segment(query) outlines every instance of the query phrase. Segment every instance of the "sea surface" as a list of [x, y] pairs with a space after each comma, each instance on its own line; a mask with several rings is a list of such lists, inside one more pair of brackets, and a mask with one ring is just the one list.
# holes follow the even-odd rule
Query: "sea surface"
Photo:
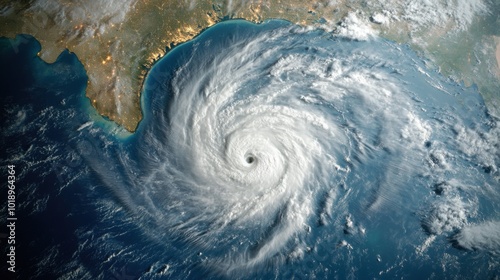
[[[85, 95], [87, 76], [76, 55], [65, 50], [52, 65], [39, 59], [40, 43], [29, 35], [0, 39], [0, 87], [2, 91], [1, 163], [5, 179], [8, 165], [16, 165], [16, 279], [475, 279], [497, 279], [500, 275], [500, 132], [498, 120], [489, 115], [477, 88], [457, 84], [431, 68], [408, 47], [378, 37], [360, 40], [275, 20], [256, 25], [239, 19], [216, 24], [191, 41], [175, 47], [149, 70], [140, 100], [144, 117], [135, 133], [129, 133], [96, 113]], [[6, 269], [7, 246], [2, 246], [2, 275], [12, 276]], [[6, 222], [7, 204], [2, 200], [0, 216]], [[0, 194], [7, 197], [7, 183], [1, 181]]]

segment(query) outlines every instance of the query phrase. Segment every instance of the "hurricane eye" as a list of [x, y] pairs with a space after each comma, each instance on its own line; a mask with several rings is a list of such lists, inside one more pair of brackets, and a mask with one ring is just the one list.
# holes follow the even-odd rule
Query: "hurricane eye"
[[250, 164], [254, 162], [255, 160], [256, 159], [252, 156], [248, 156], [246, 159], [246, 162]]

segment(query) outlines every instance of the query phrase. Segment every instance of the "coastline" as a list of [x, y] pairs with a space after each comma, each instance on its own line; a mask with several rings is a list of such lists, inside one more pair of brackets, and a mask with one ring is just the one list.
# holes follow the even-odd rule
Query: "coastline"
[[[446, 49], [436, 38], [443, 37], [435, 35], [436, 26], [457, 27], [453, 17], [434, 25], [423, 26], [418, 22], [400, 20], [400, 16], [406, 12], [403, 7], [399, 10], [388, 12], [375, 7], [350, 6], [342, 1], [322, 6], [294, 0], [286, 3], [271, 1], [265, 5], [261, 3], [234, 3], [230, 5], [219, 4], [206, 0], [199, 1], [193, 6], [188, 3], [165, 3], [159, 0], [153, 0], [124, 7], [123, 15], [103, 23], [99, 16], [79, 19], [61, 17], [61, 21], [51, 20], [60, 11], [56, 9], [46, 10], [44, 6], [30, 10], [25, 6], [10, 3], [12, 12], [0, 19], [0, 24], [4, 24], [5, 28], [0, 35], [9, 36], [24, 33], [33, 35], [41, 43], [42, 48], [38, 55], [45, 61], [53, 61], [62, 50], [67, 49], [76, 54], [84, 66], [89, 78], [86, 94], [94, 108], [104, 117], [116, 123], [132, 133], [136, 130], [142, 116], [140, 101], [144, 81], [152, 66], [174, 48], [195, 38], [214, 25], [227, 20], [242, 19], [258, 24], [268, 19], [283, 19], [302, 26], [328, 29], [333, 32], [343, 24], [349, 15], [356, 14], [360, 22], [378, 31], [381, 37], [410, 45], [415, 49], [433, 49], [437, 51], [436, 55], [446, 54]], [[496, 72], [484, 63], [479, 66], [465, 63], [467, 58], [452, 58], [446, 57], [444, 62], [436, 66], [448, 72], [464, 74], [463, 79], [478, 84], [480, 88], [493, 93], [500, 84], [500, 70]], [[461, 69], [453, 69], [454, 60], [459, 60], [467, 68], [474, 68], [483, 73], [491, 72], [498, 77], [493, 88], [488, 80], [490, 76], [480, 79], [472, 72], [460, 73]], [[478, 59], [498, 60], [496, 68], [500, 68], [499, 46], [497, 42], [496, 51]], [[474, 50], [482, 43], [471, 36], [472, 40], [477, 43], [465, 46], [470, 53], [481, 55]], [[382, 22], [369, 21], [373, 15], [384, 15], [386, 21]], [[79, 9], [78, 4], [69, 4], [64, 6], [64, 11], [69, 11], [73, 8]], [[96, 3], [91, 9], [102, 9]], [[483, 16], [477, 11], [476, 17]], [[61, 30], [67, 31], [63, 36]], [[150, 16], [144, 18], [144, 13]]]

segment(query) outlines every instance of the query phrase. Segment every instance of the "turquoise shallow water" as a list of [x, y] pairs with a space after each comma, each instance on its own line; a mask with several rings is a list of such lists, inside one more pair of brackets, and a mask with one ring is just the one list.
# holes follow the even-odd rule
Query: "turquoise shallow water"
[[460, 86], [425, 68], [423, 61], [407, 48], [385, 40], [355, 41], [315, 30], [306, 30], [278, 20], [256, 25], [242, 21], [226, 21], [206, 30], [198, 38], [174, 48], [149, 71], [141, 98], [144, 118], [135, 134], [116, 137], [106, 120], [97, 121], [84, 94], [87, 75], [75, 55], [65, 51], [53, 65], [42, 62], [36, 55], [40, 46], [33, 38], [1, 39], [2, 86], [5, 90], [2, 123], [2, 164], [16, 164], [19, 174], [19, 268], [18, 278], [180, 279], [219, 278], [263, 279], [344, 278], [490, 278], [498, 275], [499, 185], [498, 121], [489, 116], [477, 89]]

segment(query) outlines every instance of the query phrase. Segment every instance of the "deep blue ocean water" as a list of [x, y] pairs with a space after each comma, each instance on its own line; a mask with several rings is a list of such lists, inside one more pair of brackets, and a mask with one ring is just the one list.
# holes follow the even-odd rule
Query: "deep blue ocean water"
[[[198, 38], [174, 48], [150, 70], [144, 85], [141, 103], [144, 117], [135, 133], [124, 137], [112, 123], [96, 115], [84, 93], [88, 77], [77, 56], [65, 50], [53, 64], [47, 64], [37, 56], [41, 44], [28, 35], [0, 40], [0, 87], [2, 91], [2, 166], [14, 164], [17, 172], [16, 279], [369, 279], [459, 279], [463, 278], [492, 279], [499, 276], [499, 149], [497, 121], [489, 116], [477, 89], [456, 84], [431, 70], [408, 48], [380, 39], [365, 42], [334, 36], [323, 31], [300, 29], [280, 20], [257, 25], [242, 21], [226, 21], [206, 30]], [[2, 251], [2, 275], [7, 275], [4, 258], [6, 251]], [[2, 202], [1, 217], [5, 222], [7, 205]], [[2, 182], [1, 193], [6, 194], [6, 184]]]

